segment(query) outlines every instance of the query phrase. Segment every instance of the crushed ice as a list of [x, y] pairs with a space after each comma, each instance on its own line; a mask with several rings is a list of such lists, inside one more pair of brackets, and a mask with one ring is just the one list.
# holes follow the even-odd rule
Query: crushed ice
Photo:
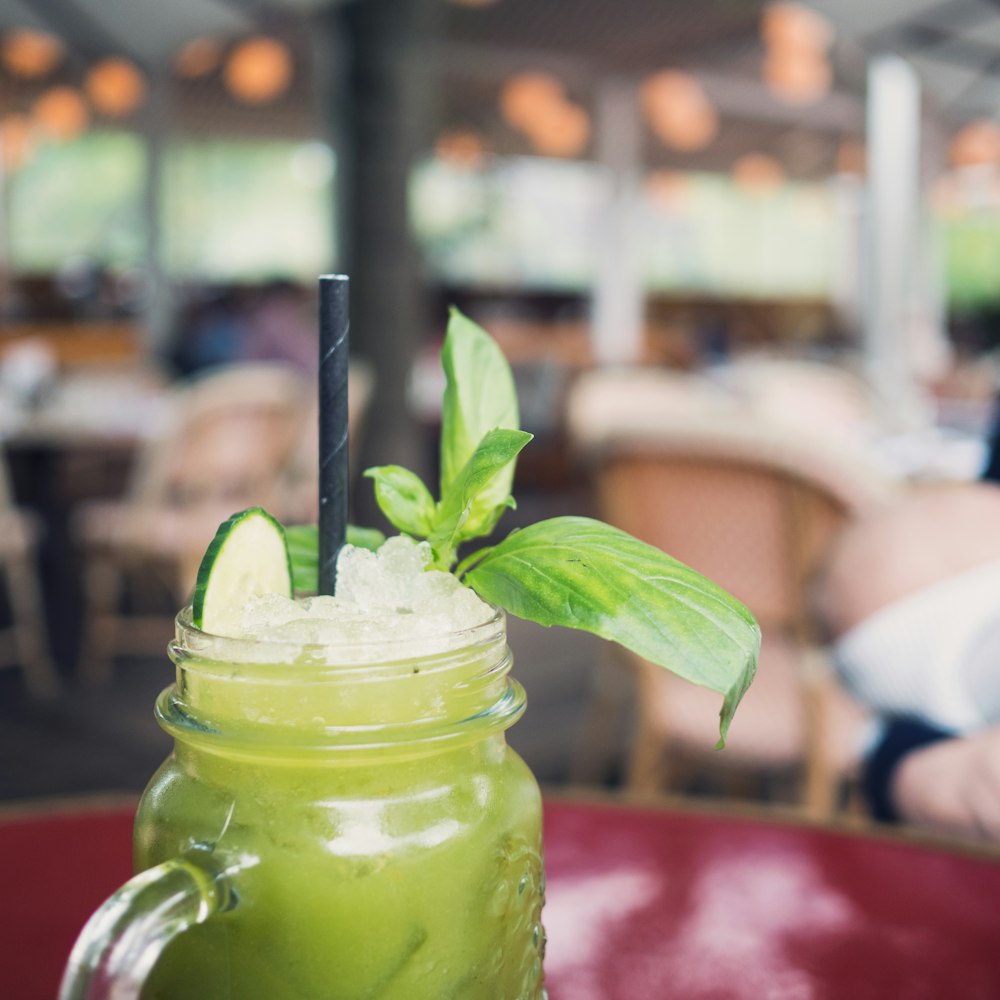
[[[235, 618], [232, 634], [265, 641], [308, 645], [361, 644], [395, 639], [403, 641], [430, 640], [443, 651], [453, 644], [439, 638], [481, 624], [490, 618], [493, 610], [450, 573], [425, 569], [432, 557], [428, 544], [400, 536], [389, 538], [377, 552], [345, 545], [338, 558], [336, 596], [318, 596], [295, 601], [274, 593], [252, 598]], [[421, 643], [420, 653], [432, 652]]]

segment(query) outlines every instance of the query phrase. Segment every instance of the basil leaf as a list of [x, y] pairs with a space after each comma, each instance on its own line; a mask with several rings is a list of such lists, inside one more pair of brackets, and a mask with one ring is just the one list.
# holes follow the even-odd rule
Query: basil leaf
[[366, 469], [363, 475], [374, 480], [376, 497], [379, 507], [391, 523], [405, 533], [425, 538], [433, 529], [435, 503], [428, 489], [416, 474], [400, 466], [390, 465]]
[[[284, 529], [292, 571], [294, 591], [298, 593], [315, 593], [318, 589], [318, 525], [292, 525]], [[356, 547], [377, 550], [385, 540], [385, 536], [379, 530], [347, 525], [346, 542]]]
[[511, 534], [465, 574], [465, 581], [482, 597], [517, 616], [546, 625], [560, 625], [585, 630], [618, 643], [686, 679], [723, 694], [718, 747], [722, 748], [733, 713], [755, 674], [760, 642], [760, 631], [748, 610], [721, 588], [678, 561], [618, 529], [584, 517], [561, 517], [540, 522]]
[[318, 588], [318, 525], [289, 525], [285, 529], [286, 540], [292, 572], [294, 592], [315, 592]]
[[[486, 434], [497, 428], [515, 429], [519, 427], [518, 403], [511, 369], [500, 348], [484, 330], [452, 307], [442, 357], [447, 386], [443, 398], [440, 455], [441, 472], [440, 495], [444, 498]], [[514, 470], [512, 466], [499, 474], [475, 500], [467, 518], [470, 537], [488, 532], [488, 524], [496, 522], [495, 510], [506, 501], [512, 487]]]
[[518, 454], [533, 437], [530, 433], [511, 429], [496, 429], [487, 433], [446, 491], [435, 513], [433, 529], [427, 537], [437, 557], [437, 563], [450, 569], [455, 550], [461, 541], [489, 532], [512, 501], [509, 495], [484, 513], [476, 523], [472, 523], [470, 514], [481, 497], [492, 490], [492, 484], [512, 466]]

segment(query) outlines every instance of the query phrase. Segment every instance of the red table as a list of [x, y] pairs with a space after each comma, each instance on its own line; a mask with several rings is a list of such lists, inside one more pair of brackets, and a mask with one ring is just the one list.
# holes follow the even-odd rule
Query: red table
[[950, 852], [892, 837], [854, 834], [726, 813], [550, 800], [546, 816], [546, 860], [550, 889], [545, 918], [551, 940], [545, 967], [552, 1000], [936, 1000], [996, 1000], [1000, 995], [1000, 858]]
[[[781, 821], [686, 808], [625, 806], [614, 801], [551, 797], [546, 802], [546, 863], [549, 879], [546, 924], [550, 938], [546, 966], [551, 1000], [869, 1000], [996, 1000], [1000, 995], [1000, 858], [940, 849], [895, 838], [831, 831]], [[78, 810], [8, 812], [0, 821], [0, 995], [15, 1000], [52, 1000], [70, 944], [88, 914], [129, 872], [132, 803], [120, 801]]]

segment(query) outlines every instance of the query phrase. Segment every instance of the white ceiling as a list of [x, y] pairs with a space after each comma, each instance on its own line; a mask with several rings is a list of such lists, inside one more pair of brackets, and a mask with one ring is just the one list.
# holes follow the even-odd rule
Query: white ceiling
[[867, 51], [892, 50], [904, 56], [915, 66], [927, 92], [945, 115], [958, 121], [981, 115], [1000, 118], [1000, 4], [991, 0], [811, 0], [811, 5], [852, 34]]
[[0, 29], [27, 26], [56, 33], [69, 42], [71, 50], [83, 59], [92, 59], [113, 51], [127, 54], [148, 67], [168, 64], [183, 44], [197, 37], [233, 38], [272, 24], [297, 18], [323, 7], [331, 6], [343, 0], [0, 0]]
[[[445, 46], [472, 52], [521, 53], [523, 59], [560, 58], [594, 76], [642, 71], [677, 63], [741, 77], [759, 73], [759, 56], [754, 55], [760, 0], [498, 0], [489, 6], [467, 7], [434, 0], [444, 5]], [[940, 110], [958, 121], [980, 114], [1000, 115], [1000, 0], [810, 0], [840, 28], [839, 38], [856, 40], [867, 51], [892, 49], [910, 58]], [[339, 0], [0, 0], [0, 29], [24, 24], [53, 31], [68, 39], [76, 57], [87, 61], [113, 51], [125, 52], [147, 66], [165, 65], [188, 39], [204, 35], [228, 38], [310, 12]], [[857, 70], [838, 66], [841, 84], [858, 94]]]

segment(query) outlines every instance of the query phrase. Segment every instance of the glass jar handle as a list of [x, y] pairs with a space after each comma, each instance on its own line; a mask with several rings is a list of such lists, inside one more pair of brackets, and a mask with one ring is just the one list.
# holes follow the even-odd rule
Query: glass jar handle
[[213, 863], [208, 850], [194, 850], [180, 858], [170, 860], [137, 875], [115, 892], [90, 918], [73, 947], [60, 989], [59, 1000], [138, 1000], [143, 983], [162, 951], [170, 941], [185, 930], [231, 908], [235, 900], [229, 877], [235, 869], [222, 870]]

